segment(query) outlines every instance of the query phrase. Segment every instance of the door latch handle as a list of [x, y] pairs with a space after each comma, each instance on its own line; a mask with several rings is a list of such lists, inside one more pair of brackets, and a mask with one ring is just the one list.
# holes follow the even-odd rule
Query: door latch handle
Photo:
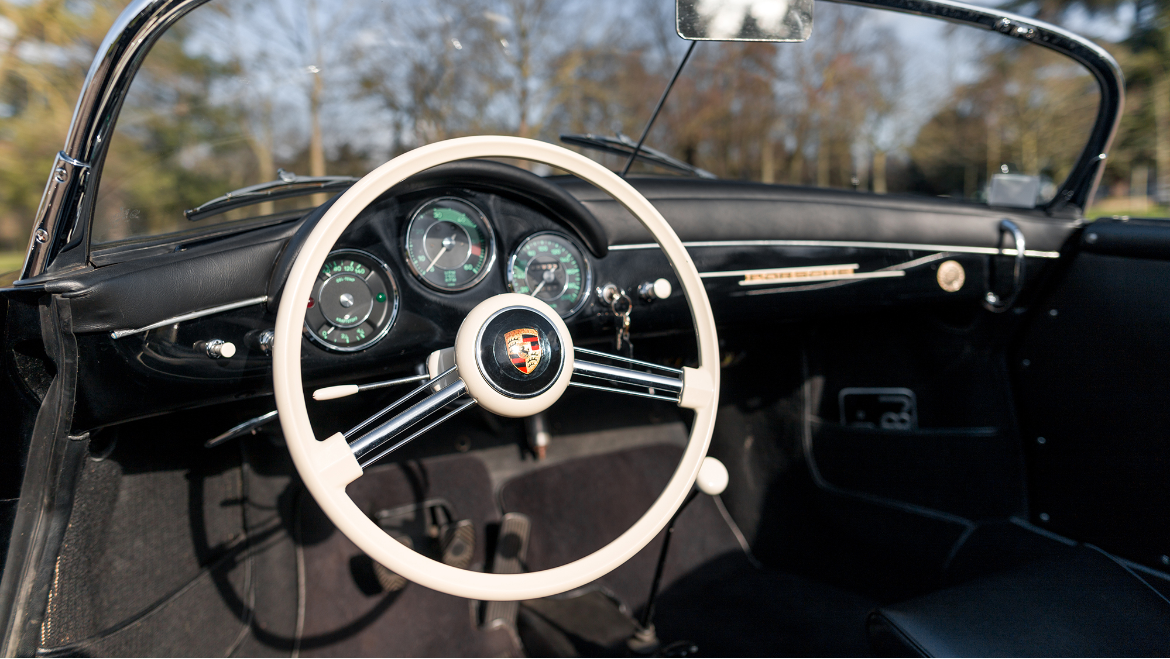
[[994, 291], [992, 284], [995, 278], [989, 275], [988, 290], [984, 297], [984, 306], [989, 310], [996, 313], [1001, 313], [1012, 307], [1022, 289], [1026, 264], [1026, 240], [1019, 226], [1009, 219], [1002, 219], [999, 225], [999, 232], [998, 249], [1000, 255], [1005, 255], [1004, 242], [1005, 235], [1010, 233], [1014, 242], [1015, 254], [1012, 278], [1012, 287], [1008, 295], [1001, 296]]

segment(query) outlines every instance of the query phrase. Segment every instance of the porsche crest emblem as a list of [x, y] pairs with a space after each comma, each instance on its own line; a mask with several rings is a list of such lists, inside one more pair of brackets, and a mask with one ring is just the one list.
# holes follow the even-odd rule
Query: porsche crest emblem
[[504, 336], [506, 351], [514, 367], [522, 373], [527, 375], [532, 373], [538, 366], [542, 357], [541, 347], [538, 330], [530, 328], [508, 331]]

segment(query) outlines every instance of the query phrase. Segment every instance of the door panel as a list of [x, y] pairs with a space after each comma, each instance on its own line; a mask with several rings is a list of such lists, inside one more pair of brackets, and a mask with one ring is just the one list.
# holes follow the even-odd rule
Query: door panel
[[1032, 523], [1069, 537], [1094, 544], [1141, 563], [1164, 569], [1170, 554], [1170, 443], [1170, 289], [1170, 226], [1148, 223], [1107, 221], [1088, 225], [1080, 240], [1081, 249], [1034, 314], [1014, 354], [1013, 362], [1024, 442], [1029, 466]]

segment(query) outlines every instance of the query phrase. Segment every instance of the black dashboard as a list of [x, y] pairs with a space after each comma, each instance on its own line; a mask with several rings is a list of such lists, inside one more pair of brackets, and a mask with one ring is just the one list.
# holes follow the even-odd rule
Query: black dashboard
[[[612, 351], [615, 317], [599, 291], [609, 285], [627, 292], [633, 302], [631, 325], [637, 356], [646, 357], [657, 341], [685, 344], [692, 331], [689, 312], [671, 267], [642, 226], [622, 207], [580, 180], [524, 174], [482, 177], [449, 174], [391, 190], [364, 211], [339, 240], [318, 279], [305, 328], [301, 367], [308, 387], [414, 374], [430, 352], [451, 346], [462, 319], [483, 298], [510, 291], [537, 295], [557, 306], [578, 345]], [[988, 290], [998, 288], [1014, 252], [996, 228], [1004, 217], [1016, 222], [1028, 237], [1029, 282], [1041, 277], [1080, 222], [1031, 211], [1012, 213], [944, 200], [883, 197], [856, 193], [676, 178], [631, 180], [667, 218], [686, 245], [704, 282], [722, 332], [752, 331], [767, 324], [882, 307], [959, 304], [977, 306]], [[210, 239], [158, 246], [120, 259], [116, 253], [94, 255], [103, 266], [52, 281], [41, 289], [68, 299], [78, 342], [80, 386], [75, 428], [84, 430], [167, 411], [271, 394], [267, 345], [287, 268], [323, 207], [300, 219]], [[675, 366], [689, 357], [675, 349]]]

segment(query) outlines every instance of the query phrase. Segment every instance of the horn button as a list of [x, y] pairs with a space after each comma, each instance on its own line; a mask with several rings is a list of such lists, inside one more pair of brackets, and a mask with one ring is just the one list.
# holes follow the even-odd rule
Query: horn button
[[520, 307], [509, 307], [496, 312], [483, 325], [477, 337], [476, 361], [479, 371], [490, 386], [504, 396], [515, 399], [533, 398], [550, 389], [558, 380], [564, 367], [564, 344], [555, 325], [544, 315], [532, 308]]

